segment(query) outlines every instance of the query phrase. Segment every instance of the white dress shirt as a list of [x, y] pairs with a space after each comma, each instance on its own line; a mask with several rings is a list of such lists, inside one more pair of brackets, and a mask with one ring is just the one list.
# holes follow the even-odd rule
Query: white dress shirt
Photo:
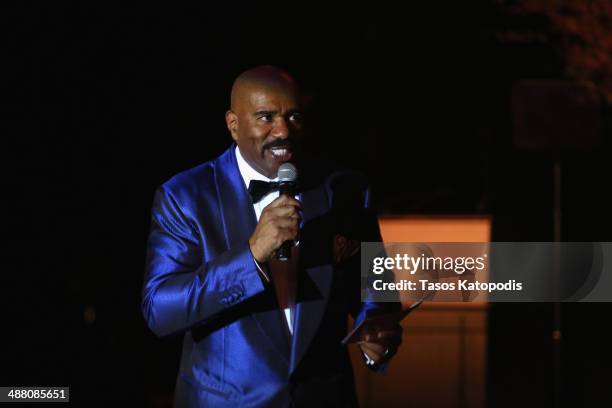
[[[278, 181], [278, 178], [271, 179], [261, 174], [251, 167], [242, 156], [238, 147], [236, 147], [235, 152], [239, 170], [247, 189], [251, 180], [257, 180], [269, 182], [273, 182]], [[273, 191], [266, 195], [258, 202], [252, 205], [258, 222], [264, 208], [277, 198], [278, 198], [280, 193], [277, 191]], [[291, 312], [288, 306], [284, 311], [290, 332], [293, 334], [293, 329], [291, 321]]]

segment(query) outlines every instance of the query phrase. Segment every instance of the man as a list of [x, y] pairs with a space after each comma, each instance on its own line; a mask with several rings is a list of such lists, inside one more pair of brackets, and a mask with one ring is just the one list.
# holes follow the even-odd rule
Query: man
[[[378, 304], [360, 301], [358, 238], [380, 239], [377, 225], [370, 222], [365, 228], [354, 228], [358, 219], [340, 222], [338, 214], [368, 215], [358, 209], [367, 206], [367, 189], [349, 174], [335, 175], [319, 186], [303, 189], [294, 197], [273, 191], [254, 196], [254, 186], [260, 181], [274, 181], [281, 163], [299, 160], [298, 148], [303, 135], [303, 116], [297, 84], [284, 70], [264, 65], [245, 72], [233, 83], [230, 109], [226, 114], [227, 126], [235, 143], [218, 158], [175, 176], [157, 190], [153, 204], [142, 305], [145, 318], [152, 331], [159, 336], [184, 332], [184, 344], [175, 393], [175, 406], [210, 406], [219, 407], [354, 406], [356, 401], [351, 367], [346, 347], [341, 345], [349, 312], [359, 322], [367, 315], [397, 308], [398, 304]], [[370, 334], [361, 348], [370, 367], [381, 371], [402, 340], [400, 326], [395, 330]], [[290, 261], [278, 261], [275, 255], [285, 241], [295, 241]]]

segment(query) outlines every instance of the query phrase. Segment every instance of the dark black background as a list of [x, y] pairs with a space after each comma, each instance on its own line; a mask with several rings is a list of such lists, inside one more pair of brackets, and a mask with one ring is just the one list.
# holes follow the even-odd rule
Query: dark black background
[[[74, 406], [154, 406], [171, 397], [179, 358], [180, 338], [158, 340], [146, 327], [139, 308], [150, 207], [154, 188], [176, 173], [217, 156], [232, 142], [223, 122], [233, 79], [244, 69], [261, 64], [278, 64], [296, 74], [310, 99], [307, 148], [316, 172], [332, 167], [356, 167], [370, 176], [379, 211], [386, 213], [493, 214], [494, 241], [552, 241], [552, 153], [521, 151], [513, 146], [509, 94], [516, 79], [562, 79], [564, 62], [558, 50], [545, 44], [511, 45], [498, 42], [494, 33], [516, 24], [491, 1], [470, 1], [455, 5], [427, 2], [402, 8], [380, 4], [332, 9], [267, 4], [231, 5], [224, 10], [210, 4], [147, 6], [67, 3], [4, 8], [3, 108], [9, 145], [3, 150], [5, 203], [2, 287], [3, 311], [1, 385], [70, 385]], [[552, 305], [493, 305], [489, 335], [488, 398], [491, 406], [550, 405], [552, 398]], [[590, 152], [566, 152], [563, 156], [563, 240], [610, 241], [607, 184], [610, 171], [609, 108], [602, 108], [605, 124], [602, 144]], [[610, 308], [608, 304], [571, 304], [563, 307], [563, 400], [567, 405], [592, 403], [604, 394], [604, 359], [610, 356], [602, 333]], [[87, 324], [82, 314], [87, 306], [96, 309], [96, 321]], [[545, 26], [547, 21], [527, 21], [518, 23]]]

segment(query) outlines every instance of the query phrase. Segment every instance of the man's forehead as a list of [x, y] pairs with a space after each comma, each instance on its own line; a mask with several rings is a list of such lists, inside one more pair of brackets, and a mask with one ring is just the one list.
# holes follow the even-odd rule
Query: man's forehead
[[254, 88], [247, 95], [250, 106], [254, 106], [288, 104], [297, 106], [299, 102], [298, 97], [295, 91], [291, 89], [285, 89], [263, 88]]
[[236, 95], [233, 101], [233, 108], [236, 112], [251, 113], [262, 111], [273, 111], [282, 110], [291, 111], [300, 109], [300, 99], [295, 89], [287, 88], [277, 88], [256, 86], [248, 89], [243, 89], [240, 94]]

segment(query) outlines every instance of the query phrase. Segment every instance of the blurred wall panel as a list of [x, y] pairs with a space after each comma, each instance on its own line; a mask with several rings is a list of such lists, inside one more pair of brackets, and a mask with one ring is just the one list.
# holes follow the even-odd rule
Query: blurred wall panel
[[[486, 406], [487, 303], [427, 302], [403, 321], [404, 335], [402, 346], [383, 376], [366, 370], [357, 346], [350, 347], [359, 399], [361, 407], [402, 407], [411, 406], [434, 407], [472, 407], [477, 408]], [[458, 217], [452, 216], [382, 216], [379, 221], [384, 242], [490, 242], [491, 220], [489, 216]]]

